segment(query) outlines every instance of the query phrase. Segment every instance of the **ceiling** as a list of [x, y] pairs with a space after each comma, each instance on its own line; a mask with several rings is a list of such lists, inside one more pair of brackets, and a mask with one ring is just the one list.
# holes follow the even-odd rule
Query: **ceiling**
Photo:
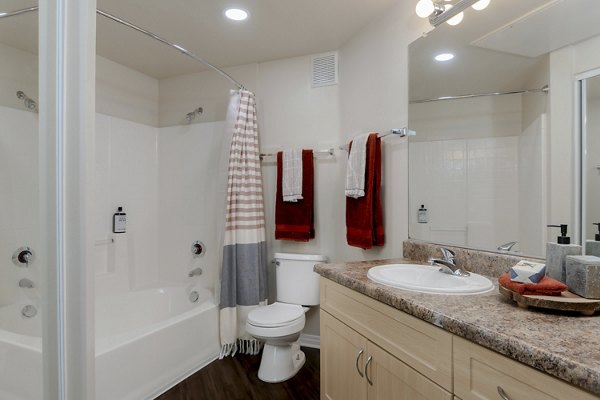
[[[302, 0], [130, 0], [97, 0], [98, 8], [122, 18], [178, 44], [219, 67], [233, 66], [317, 53], [337, 49], [369, 22], [382, 14], [399, 0]], [[97, 54], [159, 79], [200, 71], [204, 66], [139, 33], [99, 16], [97, 20]], [[37, 18], [36, 13], [0, 20], [0, 42], [33, 52], [37, 49]], [[223, 12], [229, 5], [247, 9], [251, 15], [247, 21], [235, 23], [224, 19]], [[19, 9], [38, 3], [34, 1], [14, 0], [0, 0], [0, 12]]]

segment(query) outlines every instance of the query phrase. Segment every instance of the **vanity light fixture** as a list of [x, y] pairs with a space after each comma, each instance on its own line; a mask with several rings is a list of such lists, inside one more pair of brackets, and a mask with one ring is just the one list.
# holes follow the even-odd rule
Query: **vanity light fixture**
[[229, 19], [235, 21], [243, 21], [247, 19], [249, 15], [249, 13], [245, 10], [237, 8], [229, 8], [224, 11], [224, 15]]
[[448, 61], [454, 58], [454, 54], [450, 53], [442, 53], [437, 55], [433, 58], [437, 61], [442, 62]]
[[432, 26], [436, 27], [445, 22], [451, 25], [457, 25], [463, 20], [464, 16], [463, 11], [469, 7], [472, 7], [476, 10], [484, 10], [489, 4], [491, 0], [445, 0], [446, 3], [451, 3], [449, 4], [443, 4], [444, 0], [419, 0], [416, 6], [416, 12], [419, 17], [424, 18], [428, 18]]

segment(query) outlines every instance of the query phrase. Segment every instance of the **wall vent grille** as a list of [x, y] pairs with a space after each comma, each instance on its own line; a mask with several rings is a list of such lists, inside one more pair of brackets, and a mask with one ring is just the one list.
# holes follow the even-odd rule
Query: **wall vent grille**
[[313, 55], [311, 59], [312, 67], [312, 87], [314, 88], [338, 84], [338, 53], [329, 53], [325, 54]]

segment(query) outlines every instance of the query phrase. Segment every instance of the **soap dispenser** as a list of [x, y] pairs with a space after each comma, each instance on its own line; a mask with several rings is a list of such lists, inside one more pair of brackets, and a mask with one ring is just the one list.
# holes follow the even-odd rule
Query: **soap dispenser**
[[595, 240], [587, 240], [586, 243], [586, 255], [591, 255], [595, 256], [600, 257], [600, 223], [592, 223], [598, 227], [598, 231], [595, 235]]
[[570, 244], [570, 239], [567, 235], [568, 226], [565, 223], [560, 225], [548, 225], [548, 227], [558, 227], [561, 231], [561, 235], [557, 237], [557, 242], [548, 242], [546, 249], [546, 275], [562, 282], [566, 284], [566, 257], [570, 255], [582, 255], [582, 247], [574, 244]]

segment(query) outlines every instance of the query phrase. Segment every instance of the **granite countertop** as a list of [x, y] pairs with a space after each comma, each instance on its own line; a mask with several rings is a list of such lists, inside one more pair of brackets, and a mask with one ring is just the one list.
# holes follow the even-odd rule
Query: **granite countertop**
[[437, 326], [445, 330], [561, 379], [592, 393], [600, 395], [600, 316], [590, 317], [562, 314], [550, 311], [521, 309], [498, 293], [497, 288], [490, 293], [478, 295], [450, 295], [426, 294], [393, 288], [371, 282], [367, 277], [367, 270], [373, 266], [392, 263], [408, 263], [407, 259], [369, 261], [316, 265], [315, 272], [326, 278]]

